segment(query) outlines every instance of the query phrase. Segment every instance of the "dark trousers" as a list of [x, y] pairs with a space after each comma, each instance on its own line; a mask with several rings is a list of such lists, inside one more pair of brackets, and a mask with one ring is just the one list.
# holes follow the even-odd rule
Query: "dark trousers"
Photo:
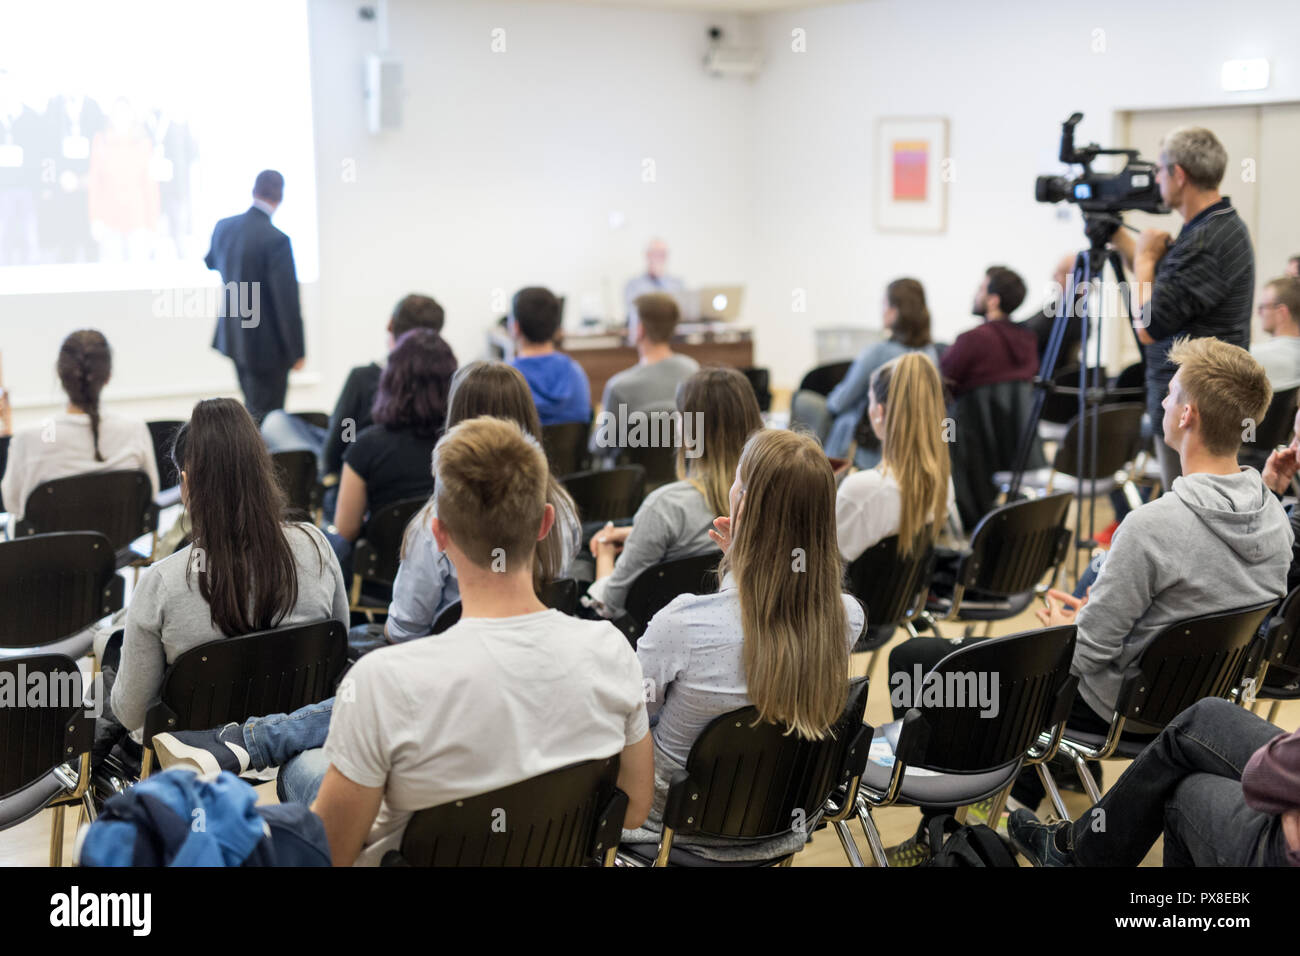
[[275, 369], [253, 368], [236, 364], [236, 370], [239, 384], [244, 396], [244, 403], [250, 414], [259, 425], [268, 412], [284, 407], [288, 386], [289, 368]]
[[1245, 804], [1240, 779], [1249, 757], [1283, 731], [1261, 718], [1220, 698], [1202, 699], [1174, 719], [1133, 762], [1093, 809], [1074, 823], [1072, 834], [1075, 863], [1084, 866], [1137, 866], [1163, 831], [1165, 866], [1287, 866], [1286, 845], [1280, 817], [1256, 811]]

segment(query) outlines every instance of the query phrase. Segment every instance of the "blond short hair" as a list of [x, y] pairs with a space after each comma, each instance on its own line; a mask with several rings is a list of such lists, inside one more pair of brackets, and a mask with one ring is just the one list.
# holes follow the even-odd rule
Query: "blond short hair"
[[508, 568], [531, 567], [545, 506], [549, 472], [546, 457], [534, 438], [525, 434], [517, 423], [505, 419], [480, 417], [457, 424], [438, 441], [433, 454], [436, 508], [439, 521], [458, 548], [476, 565], [490, 568], [503, 554]]
[[1234, 454], [1241, 446], [1244, 428], [1249, 424], [1261, 422], [1268, 409], [1272, 396], [1272, 389], [1262, 365], [1245, 349], [1208, 337], [1191, 339], [1183, 338], [1176, 341], [1168, 354], [1170, 362], [1179, 367], [1180, 383], [1190, 402], [1196, 403], [1201, 426], [1201, 439], [1210, 452], [1217, 455]]

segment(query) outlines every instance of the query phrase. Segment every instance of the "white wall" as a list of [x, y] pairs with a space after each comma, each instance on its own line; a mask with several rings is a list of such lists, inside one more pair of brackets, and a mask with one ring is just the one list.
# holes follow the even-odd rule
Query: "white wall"
[[[750, 270], [751, 303], [762, 308], [757, 360], [772, 367], [774, 380], [789, 385], [814, 362], [812, 328], [841, 323], [878, 325], [884, 287], [892, 278], [912, 274], [926, 285], [937, 337], [948, 339], [974, 322], [968, 308], [985, 266], [1001, 261], [1020, 271], [1036, 297], [1044, 295], [1058, 257], [1085, 244], [1077, 209], [1058, 220], [1055, 208], [1033, 202], [1034, 177], [1064, 170], [1056, 160], [1061, 122], [1074, 110], [1086, 113], [1075, 142], [1114, 146], [1113, 113], [1134, 108], [1200, 106], [1300, 99], [1300, 6], [1292, 2], [1185, 0], [1176, 4], [1104, 0], [1084, 5], [1036, 0], [873, 0], [764, 16], [762, 24], [768, 62], [756, 87], [753, 182], [756, 256]], [[873, 140], [876, 118], [897, 115], [946, 116], [957, 181], [949, 186], [948, 229], [943, 235], [885, 234], [874, 229], [872, 208]], [[1223, 94], [1218, 85], [1223, 60], [1264, 56], [1272, 61], [1273, 81], [1265, 94]], [[807, 289], [807, 314], [791, 313], [791, 291]], [[791, 30], [806, 30], [807, 53], [791, 53]], [[1105, 53], [1093, 53], [1094, 30], [1104, 30]], [[1253, 186], [1226, 181], [1227, 195]], [[1260, 170], [1259, 175], [1294, 175], [1294, 170]]]

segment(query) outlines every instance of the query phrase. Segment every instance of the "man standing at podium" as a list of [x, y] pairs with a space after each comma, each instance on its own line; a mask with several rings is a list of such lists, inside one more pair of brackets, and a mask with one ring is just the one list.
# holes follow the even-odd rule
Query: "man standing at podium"
[[698, 312], [688, 300], [685, 283], [679, 278], [667, 275], [665, 271], [668, 249], [664, 240], [656, 238], [651, 240], [646, 249], [646, 271], [628, 281], [624, 290], [625, 314], [630, 317], [634, 315], [634, 302], [640, 295], [655, 293], [665, 293], [677, 300], [683, 320], [692, 321]]
[[274, 170], [263, 170], [255, 180], [252, 206], [245, 213], [217, 222], [205, 265], [220, 272], [225, 289], [212, 347], [233, 360], [246, 407], [259, 425], [267, 412], [284, 407], [290, 370], [301, 370], [305, 360], [304, 334], [293, 255], [289, 238], [270, 222], [283, 197], [283, 176]]

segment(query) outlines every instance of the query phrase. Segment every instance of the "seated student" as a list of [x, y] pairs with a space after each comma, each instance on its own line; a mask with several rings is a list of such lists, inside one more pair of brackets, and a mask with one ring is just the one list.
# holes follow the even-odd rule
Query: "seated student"
[[[359, 433], [372, 424], [371, 410], [382, 372], [382, 366], [373, 362], [363, 366], [354, 367], [349, 373], [326, 428], [314, 426], [280, 409], [268, 413], [261, 426], [263, 436], [272, 452], [307, 450], [317, 454], [321, 476], [339, 474], [346, 449]], [[392, 351], [397, 340], [413, 328], [428, 328], [441, 334], [445, 317], [444, 309], [430, 296], [409, 293], [397, 303], [388, 322], [386, 354]]]
[[373, 424], [360, 433], [346, 452], [330, 539], [343, 566], [345, 577], [350, 577], [351, 549], [362, 530], [366, 516], [390, 503], [428, 495], [432, 489], [430, 464], [433, 447], [444, 426], [451, 379], [456, 369], [456, 359], [447, 343], [432, 329], [416, 328], [404, 334], [388, 358], [372, 408]]
[[[651, 491], [638, 509], [630, 527], [607, 526], [592, 537], [589, 548], [596, 561], [596, 580], [591, 584], [584, 602], [603, 616], [613, 618], [623, 614], [627, 594], [638, 575], [657, 564], [715, 550], [710, 535], [715, 516], [730, 514], [728, 493], [742, 449], [749, 436], [763, 427], [761, 415], [752, 387], [740, 371], [727, 368], [706, 368], [695, 373], [681, 388], [679, 406], [682, 417], [681, 443], [678, 450], [678, 480]], [[691, 450], [684, 447], [687, 437], [695, 444]]]
[[571, 357], [557, 350], [554, 340], [561, 324], [561, 309], [559, 301], [547, 288], [529, 287], [517, 292], [513, 300], [508, 325], [516, 344], [516, 357], [509, 363], [522, 373], [532, 392], [541, 424], [548, 425], [575, 422], [590, 422], [592, 417], [590, 386], [585, 372]]
[[976, 296], [972, 311], [983, 320], [980, 325], [959, 335], [941, 358], [939, 367], [955, 398], [982, 385], [1011, 381], [1031, 381], [1040, 370], [1036, 336], [1032, 331], [1011, 321], [1011, 316], [1024, 300], [1026, 290], [1022, 279], [1012, 270], [999, 266], [988, 268]]
[[310, 524], [284, 521], [285, 503], [269, 455], [253, 421], [242, 404], [232, 398], [200, 401], [175, 438], [173, 459], [181, 478], [181, 494], [192, 523], [192, 543], [142, 573], [128, 608], [120, 660], [111, 692], [111, 712], [128, 731], [143, 727], [147, 709], [158, 696], [166, 666], [185, 651], [206, 642], [277, 627], [335, 619], [346, 625], [349, 617], [346, 587], [338, 566], [322, 533]]
[[[1042, 825], [1029, 810], [1013, 811], [1008, 824], [1009, 835], [1032, 864], [1043, 866], [1137, 866], [1163, 832], [1163, 866], [1300, 866], [1300, 732], [1288, 734], [1253, 713], [1220, 698], [1200, 699], [1166, 726], [1130, 765], [1092, 811], [1075, 821]], [[1105, 827], [1095, 827], [1098, 812], [1104, 813]]]
[[[699, 370], [699, 363], [689, 356], [673, 352], [671, 345], [672, 337], [680, 317], [677, 301], [667, 293], [649, 293], [635, 299], [636, 326], [635, 343], [639, 358], [639, 364], [614, 375], [605, 386], [602, 403], [603, 409], [617, 418], [635, 412], [648, 412], [662, 410], [674, 404], [679, 386]], [[611, 460], [617, 456], [616, 442], [612, 442], [596, 428], [590, 438], [590, 450], [597, 455], [605, 454]]]
[[[436, 516], [436, 497], [410, 522], [403, 540], [401, 558], [384, 633], [390, 644], [428, 635], [440, 614], [460, 597], [454, 567], [432, 533], [432, 518]], [[459, 369], [453, 377], [448, 401], [447, 428], [484, 415], [513, 421], [540, 443], [541, 428], [527, 383], [516, 369], [499, 362], [475, 361]], [[566, 576], [581, 546], [581, 527], [573, 501], [553, 474], [547, 479], [547, 501], [557, 514], [550, 532], [537, 547], [538, 583]]]
[[124, 470], [141, 470], [149, 476], [154, 495], [160, 486], [150, 431], [144, 422], [100, 410], [100, 396], [111, 375], [112, 361], [110, 347], [101, 332], [81, 329], [68, 335], [61, 344], [56, 369], [68, 401], [65, 412], [37, 425], [18, 430], [10, 440], [7, 464], [0, 487], [0, 497], [16, 522], [23, 517], [27, 500], [36, 487], [47, 481], [84, 474]]
[[919, 537], [935, 541], [954, 501], [947, 444], [943, 441], [942, 424], [945, 414], [942, 385], [933, 362], [922, 353], [910, 353], [893, 360], [877, 369], [870, 381], [868, 415], [872, 430], [881, 443], [883, 459], [877, 467], [848, 475], [839, 486], [836, 505], [839, 551], [848, 564], [885, 538], [898, 534], [901, 554], [910, 554], [913, 541]]
[[[877, 368], [907, 352], [921, 350], [937, 365], [940, 356], [931, 338], [931, 321], [922, 284], [914, 278], [900, 278], [890, 283], [886, 291], [883, 324], [889, 335], [888, 340], [870, 345], [856, 358], [843, 379], [827, 396], [827, 411], [835, 417], [825, 443], [826, 455], [845, 458], [855, 437], [855, 431], [868, 407], [871, 377]], [[871, 468], [881, 460], [878, 450], [862, 448], [855, 458], [860, 468]]]
[[[653, 710], [659, 717], [652, 731], [655, 747], [655, 799], [646, 828], [624, 835], [624, 842], [657, 842], [667, 789], [674, 772], [683, 768], [696, 738], [714, 717], [754, 704], [763, 718], [807, 739], [822, 738], [843, 712], [848, 686], [849, 649], [862, 631], [865, 615], [857, 599], [841, 593], [841, 564], [836, 543], [834, 479], [829, 461], [815, 438], [785, 430], [762, 430], [753, 435], [745, 445], [729, 495], [729, 517], [716, 518], [713, 538], [724, 552], [721, 587], [715, 595], [680, 595], [654, 617], [636, 646]], [[800, 833], [753, 845], [720, 847], [708, 839], [681, 837], [702, 855], [722, 859], [762, 859], [796, 851], [806, 838]]]
[[[580, 621], [544, 607], [533, 590], [533, 555], [554, 521], [554, 509], [545, 501], [549, 470], [541, 448], [512, 422], [480, 417], [457, 425], [438, 444], [434, 461], [438, 517], [434, 519], [434, 537], [458, 570], [463, 618], [446, 633], [368, 654], [350, 671], [335, 703], [324, 750], [297, 754], [280, 770], [284, 794], [310, 803], [325, 825], [335, 865], [378, 862], [386, 850], [398, 846], [406, 823], [415, 811], [497, 789], [577, 762], [621, 755], [617, 785], [630, 797], [624, 825], [635, 826], [644, 820], [652, 797], [652, 759], [640, 666], [625, 638], [606, 622]], [[281, 761], [292, 755], [291, 740], [263, 741]], [[280, 728], [292, 739], [295, 728], [283, 723]]]
[[[1294, 477], [1300, 469], [1300, 409], [1293, 422], [1294, 436], [1288, 447], [1274, 449], [1267, 460], [1261, 476], [1267, 487], [1279, 497], [1290, 493]], [[1293, 535], [1292, 555], [1287, 580], [1288, 593], [1300, 585], [1300, 507], [1292, 506], [1289, 510], [1289, 520]]]
[[1300, 386], [1300, 279], [1285, 276], [1271, 280], [1266, 284], [1257, 307], [1263, 331], [1271, 337], [1251, 346], [1251, 353], [1264, 367], [1274, 392], [1284, 391]]

